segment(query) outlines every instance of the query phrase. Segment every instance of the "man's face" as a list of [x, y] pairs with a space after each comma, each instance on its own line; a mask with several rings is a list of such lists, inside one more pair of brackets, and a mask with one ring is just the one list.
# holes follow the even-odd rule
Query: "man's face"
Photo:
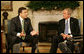
[[20, 15], [22, 18], [27, 18], [28, 12], [28, 10], [22, 10], [22, 13], [21, 11]]
[[64, 10], [63, 13], [63, 18], [65, 19], [67, 19], [71, 16], [69, 15], [67, 10]]

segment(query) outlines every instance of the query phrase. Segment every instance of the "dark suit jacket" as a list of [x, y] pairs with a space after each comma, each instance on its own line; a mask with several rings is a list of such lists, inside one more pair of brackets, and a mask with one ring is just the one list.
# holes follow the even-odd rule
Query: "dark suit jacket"
[[[20, 21], [19, 16], [15, 17], [11, 20], [11, 33], [13, 36], [17, 36], [15, 35], [19, 32], [20, 34], [22, 30], [21, 28], [22, 28]], [[28, 18], [26, 18], [24, 22], [24, 29], [27, 35], [30, 35], [30, 33], [33, 29], [31, 24], [31, 20]]]
[[[17, 38], [21, 39], [15, 35], [17, 35], [17, 33], [21, 33], [22, 31], [21, 27], [22, 28], [20, 21], [19, 16], [17, 16], [11, 19], [11, 22], [10, 27], [11, 25], [10, 29], [10, 33], [9, 36], [11, 37], [7, 37], [11, 40], [12, 43], [10, 43], [10, 40], [9, 42], [10, 44], [16, 43], [14, 42], [18, 39]], [[31, 20], [28, 18], [26, 18], [24, 22], [24, 29], [27, 36], [30, 36], [30, 33], [33, 29], [31, 24]]]
[[[76, 18], [70, 17], [70, 25], [71, 33], [73, 36], [77, 36], [80, 35], [80, 30], [78, 20]], [[59, 35], [62, 33], [64, 33], [65, 25], [65, 19], [61, 19], [59, 22]]]

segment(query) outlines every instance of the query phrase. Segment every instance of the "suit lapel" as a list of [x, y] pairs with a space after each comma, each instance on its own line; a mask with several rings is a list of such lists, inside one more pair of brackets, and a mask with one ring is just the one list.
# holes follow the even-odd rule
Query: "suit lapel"
[[[18, 24], [18, 28], [22, 31], [22, 26], [18, 15], [18, 21], [17, 19]], [[24, 22], [24, 29], [26, 33], [27, 27], [27, 23], [25, 19]]]
[[72, 27], [73, 23], [72, 18], [70, 18], [70, 28], [72, 32]]
[[27, 27], [27, 23], [25, 19], [24, 22], [24, 29], [26, 33]]
[[17, 19], [18, 25], [18, 26], [20, 29], [21, 31], [22, 29], [21, 23], [18, 15], [18, 21]]
[[63, 19], [63, 32], [65, 29], [65, 19]]

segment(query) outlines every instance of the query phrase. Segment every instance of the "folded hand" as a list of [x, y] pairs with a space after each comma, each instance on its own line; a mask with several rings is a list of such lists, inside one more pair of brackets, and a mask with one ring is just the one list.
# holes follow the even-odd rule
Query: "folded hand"
[[67, 35], [66, 37], [66, 34], [61, 33], [61, 37], [62, 35], [63, 39], [66, 39]]
[[20, 34], [20, 36], [26, 36], [26, 33], [25, 35], [22, 31]]
[[68, 37], [66, 38], [71, 38], [71, 36], [69, 35], [65, 35]]
[[29, 34], [33, 35], [31, 36], [38, 35], [38, 32], [35, 32], [34, 30]]

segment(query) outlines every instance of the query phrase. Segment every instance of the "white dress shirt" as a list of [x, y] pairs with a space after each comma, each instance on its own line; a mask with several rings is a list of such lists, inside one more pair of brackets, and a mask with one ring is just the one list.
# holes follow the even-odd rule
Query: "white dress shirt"
[[[20, 15], [19, 18], [22, 26], [22, 21], [23, 19]], [[20, 33], [17, 33], [17, 36], [20, 37]]]

